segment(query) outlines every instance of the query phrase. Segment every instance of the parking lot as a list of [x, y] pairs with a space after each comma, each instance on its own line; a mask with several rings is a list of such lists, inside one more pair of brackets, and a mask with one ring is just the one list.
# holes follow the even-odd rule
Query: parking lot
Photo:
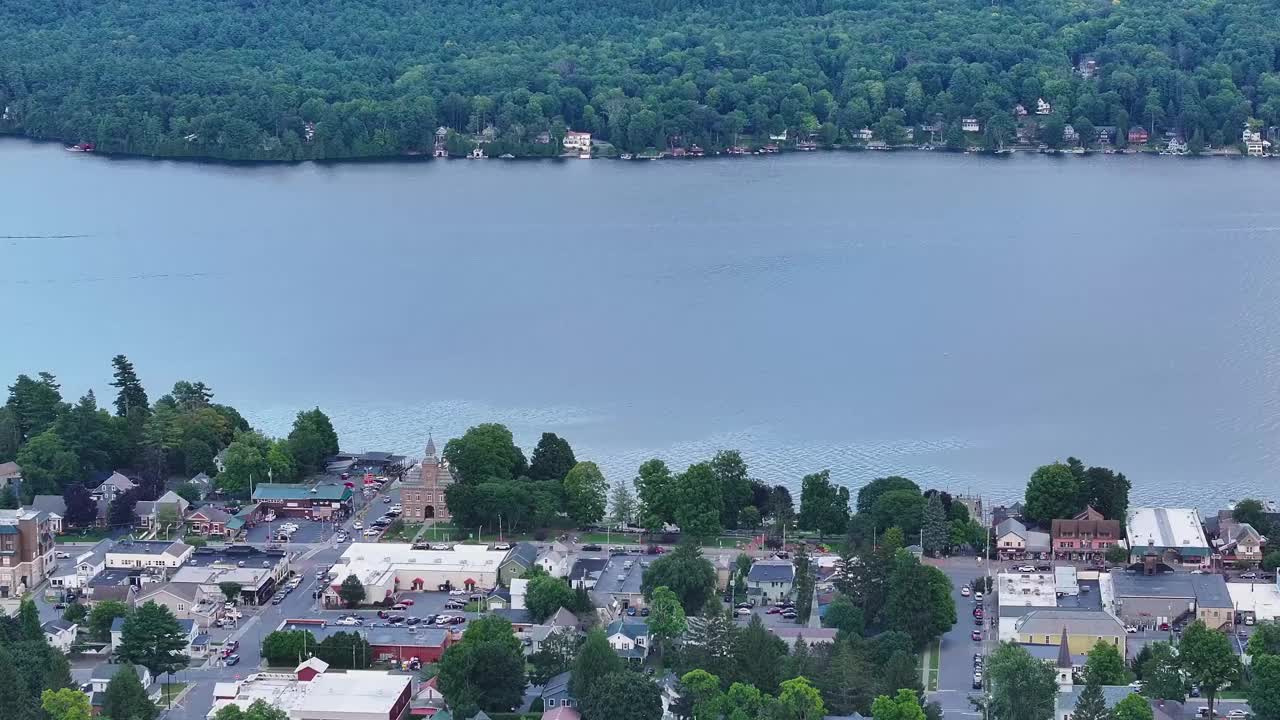
[[[453, 595], [443, 592], [402, 592], [397, 595], [398, 599], [411, 604], [404, 611], [386, 610], [389, 614], [412, 618], [426, 619], [428, 616], [444, 614], [463, 617], [469, 621], [479, 617], [480, 613], [470, 613], [455, 609], [445, 609], [445, 604], [452, 600], [468, 601], [469, 595]], [[384, 619], [378, 617], [378, 609], [368, 609], [364, 608], [356, 610], [334, 609], [322, 609], [307, 612], [306, 617], [314, 618], [318, 617], [335, 624], [340, 617], [355, 616], [363, 619], [365, 627], [375, 627], [387, 624]], [[451, 626], [463, 630], [465, 625], [460, 623]], [[300, 619], [294, 617], [288, 619]]]
[[245, 534], [245, 542], [257, 544], [265, 544], [278, 542], [271, 537], [284, 523], [292, 523], [299, 526], [288, 542], [306, 544], [324, 542], [330, 538], [338, 525], [329, 521], [316, 521], [304, 518], [278, 516], [275, 522], [260, 524], [247, 530]]

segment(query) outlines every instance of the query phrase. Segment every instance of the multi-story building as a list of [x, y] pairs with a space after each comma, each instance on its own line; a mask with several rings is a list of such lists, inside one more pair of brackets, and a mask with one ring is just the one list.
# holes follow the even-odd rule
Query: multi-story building
[[314, 520], [337, 520], [349, 516], [352, 509], [352, 490], [343, 483], [327, 482], [314, 485], [277, 483], [257, 485], [252, 494], [253, 501], [266, 511], [273, 512], [278, 516], [308, 518]]
[[1101, 556], [1108, 548], [1119, 543], [1121, 530], [1119, 521], [1105, 519], [1096, 509], [1089, 507], [1071, 519], [1054, 519], [1051, 524], [1051, 535], [1055, 557], [1074, 559], [1087, 559]]
[[53, 535], [48, 514], [29, 508], [13, 510], [0, 510], [0, 597], [18, 596], [42, 582], [53, 570], [55, 566]]
[[433, 439], [429, 437], [422, 461], [413, 465], [405, 474], [401, 483], [401, 500], [403, 507], [402, 519], [408, 522], [424, 522], [430, 520], [448, 521], [451, 517], [446, 503], [445, 490], [456, 481], [450, 466], [437, 456]]

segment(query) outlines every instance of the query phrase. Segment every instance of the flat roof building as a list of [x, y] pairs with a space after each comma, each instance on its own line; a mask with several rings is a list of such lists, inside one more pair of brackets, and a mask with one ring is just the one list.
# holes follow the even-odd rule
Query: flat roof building
[[212, 720], [221, 709], [231, 704], [247, 710], [258, 699], [288, 713], [289, 720], [398, 720], [408, 707], [412, 692], [412, 676], [383, 671], [353, 670], [342, 672], [327, 672], [327, 664], [312, 658], [302, 664], [292, 673], [255, 673], [236, 683], [218, 683], [215, 687], [215, 699], [207, 717]]
[[401, 591], [438, 590], [447, 583], [450, 587], [468, 589], [489, 588], [498, 585], [499, 569], [510, 551], [492, 550], [487, 546], [458, 544], [449, 550], [414, 549], [412, 545], [404, 543], [356, 543], [348, 546], [330, 572], [329, 587], [325, 594], [326, 603], [337, 605], [338, 601], [337, 588], [348, 575], [354, 574], [366, 588], [366, 600], [371, 603], [390, 597]]
[[1189, 508], [1138, 507], [1129, 509], [1126, 520], [1126, 534], [1131, 552], [1131, 559], [1153, 550], [1166, 562], [1173, 561], [1185, 564], [1203, 564], [1207, 561], [1211, 552], [1198, 512]]
[[1184, 615], [1191, 613], [1211, 628], [1218, 628], [1233, 621], [1233, 600], [1221, 575], [1177, 572], [1164, 572], [1150, 575], [1129, 571], [1101, 576], [1110, 584], [1115, 604], [1115, 614], [1125, 622], [1137, 625], [1155, 625], [1174, 622]]

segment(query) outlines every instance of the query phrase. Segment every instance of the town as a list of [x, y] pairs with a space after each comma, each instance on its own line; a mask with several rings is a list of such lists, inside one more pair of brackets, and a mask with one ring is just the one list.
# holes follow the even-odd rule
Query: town
[[1125, 474], [1070, 458], [1034, 469], [1019, 502], [1003, 504], [926, 488], [897, 475], [871, 480], [852, 492], [822, 471], [800, 478], [798, 504], [787, 487], [753, 480], [740, 452], [727, 450], [678, 472], [655, 458], [612, 484], [560, 436], [544, 432], [528, 459], [506, 426], [482, 423], [440, 443], [426, 431], [420, 455], [342, 451], [329, 419], [318, 409], [299, 413], [288, 438], [272, 439], [255, 432], [204, 384], [184, 382], [151, 403], [126, 357], [115, 357], [116, 414], [97, 408], [92, 392], [67, 405], [53, 375], [19, 376], [0, 415], [0, 435], [15, 430], [15, 441], [0, 445], [0, 531], [0, 717], [135, 720], [311, 720], [541, 718], [545, 720], [832, 719], [919, 720], [978, 716], [1009, 720], [1163, 720], [1280, 717], [1280, 554], [1266, 539], [1280, 530], [1280, 509], [1272, 499], [1243, 499], [1207, 515], [1195, 508], [1132, 504]]

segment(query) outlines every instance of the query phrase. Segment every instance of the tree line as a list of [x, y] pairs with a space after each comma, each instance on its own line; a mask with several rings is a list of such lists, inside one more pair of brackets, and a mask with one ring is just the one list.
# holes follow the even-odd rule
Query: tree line
[[522, 0], [481, 7], [453, 0], [421, 6], [388, 0], [230, 3], [226, 0], [34, 0], [0, 6], [0, 131], [68, 142], [92, 142], [105, 151], [163, 156], [261, 160], [335, 159], [431, 152], [437, 126], [449, 128], [454, 151], [464, 151], [477, 133], [489, 139], [489, 154], [549, 155], [566, 129], [585, 130], [627, 151], [693, 144], [715, 148], [785, 132], [825, 143], [857, 141], [864, 127], [888, 143], [939, 117], [947, 126], [948, 143], [969, 144], [957, 128], [966, 116], [981, 121], [983, 143], [993, 148], [1013, 138], [1016, 104], [1033, 111], [1042, 98], [1053, 110], [1038, 118], [1043, 141], [1057, 145], [1065, 127], [1117, 126], [1119, 144], [1130, 126], [1179, 131], [1197, 147], [1233, 142], [1249, 119], [1280, 125], [1280, 79], [1274, 47], [1280, 19], [1263, 0], [1208, 4], [1155, 0], [1065, 5], [1044, 0], [953, 3], [940, 0], [769, 0], [747, 4], [731, 0], [537, 3]]
[[[12, 507], [39, 494], [62, 494], [68, 505], [68, 524], [75, 526], [93, 523], [98, 512], [89, 495], [91, 480], [119, 469], [135, 471], [142, 481], [138, 489], [125, 494], [110, 515], [122, 519], [120, 524], [131, 524], [132, 505], [139, 500], [152, 500], [163, 494], [166, 480], [172, 476], [193, 477], [201, 472], [216, 478], [218, 487], [233, 497], [246, 497], [251, 476], [257, 482], [291, 482], [324, 469], [326, 459], [338, 452], [337, 436], [327, 416], [319, 408], [299, 413], [287, 438], [270, 439], [253, 430], [236, 408], [215, 402], [213, 390], [203, 382], [177, 381], [170, 391], [152, 402], [132, 363], [123, 354], [112, 357], [113, 412], [100, 406], [92, 388], [72, 404], [65, 401], [58, 380], [51, 372], [17, 376], [0, 411], [0, 461], [15, 460], [23, 471], [22, 498], [10, 493], [0, 498], [0, 505]], [[186, 485], [178, 490], [191, 501], [197, 498], [198, 489]], [[224, 452], [223, 471], [220, 475], [215, 457]]]

